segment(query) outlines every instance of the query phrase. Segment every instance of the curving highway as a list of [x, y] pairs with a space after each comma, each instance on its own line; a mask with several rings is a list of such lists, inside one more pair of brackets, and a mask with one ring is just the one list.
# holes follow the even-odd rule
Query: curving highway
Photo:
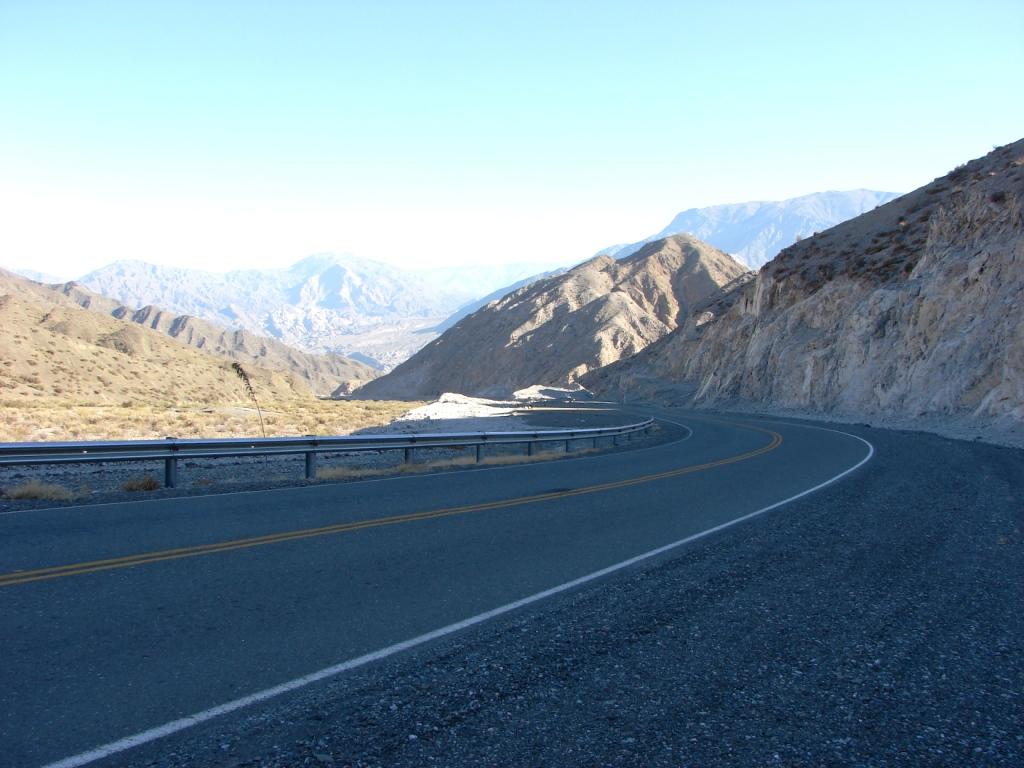
[[[264, 716], [357, 674], [388, 688], [389, 664], [427, 658], [445, 648], [445, 664], [458, 666], [459, 643], [469, 643], [490, 624], [528, 615], [549, 616], [572, 594], [589, 589], [598, 598], [631, 573], [676, 562], [681, 552], [698, 551], [740, 529], [752, 531], [783, 504], [791, 517], [809, 498], [822, 497], [874, 472], [873, 441], [839, 428], [758, 419], [659, 411], [669, 440], [656, 446], [549, 463], [259, 492], [33, 511], [0, 516], [0, 612], [4, 618], [0, 638], [0, 752], [9, 766], [158, 764], [199, 733], [219, 745], [218, 732], [242, 717]], [[210, 754], [189, 753], [179, 764], [225, 764], [213, 746]]]

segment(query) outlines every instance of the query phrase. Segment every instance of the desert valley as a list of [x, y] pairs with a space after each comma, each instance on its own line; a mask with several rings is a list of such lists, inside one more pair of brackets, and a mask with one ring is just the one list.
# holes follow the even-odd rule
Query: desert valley
[[[583, 374], [637, 353], [755, 278], [748, 264], [765, 263], [785, 241], [808, 237], [894, 198], [895, 194], [858, 191], [815, 194], [776, 203], [752, 203], [682, 211], [662, 232], [639, 243], [602, 249], [594, 258], [574, 267], [553, 269], [522, 277], [540, 262], [460, 270], [405, 271], [352, 257], [327, 254], [306, 258], [287, 270], [238, 272], [220, 275], [133, 262], [117, 263], [62, 284], [30, 270], [0, 272], [6, 328], [4, 369], [0, 372], [0, 437], [10, 441], [256, 435], [259, 425], [248, 397], [229, 365], [243, 364], [269, 413], [269, 434], [338, 434], [385, 422], [403, 411], [401, 403], [373, 405], [372, 401], [423, 401], [448, 391], [501, 397], [531, 385], [576, 386]], [[735, 250], [733, 257], [679, 228], [688, 226]]]
[[[372, 401], [427, 401], [447, 392], [502, 398], [529, 386], [582, 387], [606, 399], [810, 415], [848, 421], [872, 421], [1020, 443], [1024, 416], [1024, 340], [1019, 313], [1022, 185], [1024, 181], [1024, 143], [1016, 142], [968, 163], [905, 196], [846, 193], [808, 197], [771, 205], [724, 207], [679, 214], [672, 224], [702, 221], [711, 241], [738, 243], [760, 270], [685, 231], [606, 250], [576, 266], [522, 279], [482, 301], [472, 298], [515, 272], [464, 274], [460, 290], [426, 286], [423, 277], [345, 257], [313, 257], [280, 274], [251, 272], [218, 277], [139, 264], [115, 265], [70, 283], [45, 284], [5, 271], [0, 274], [5, 329], [0, 422], [6, 440], [242, 435], [255, 433], [247, 395], [230, 369], [231, 362], [243, 364], [271, 413], [271, 434], [344, 433], [400, 414], [402, 404], [371, 406]], [[781, 229], [798, 240], [767, 261], [750, 249]], [[848, 213], [885, 200], [851, 218]]]

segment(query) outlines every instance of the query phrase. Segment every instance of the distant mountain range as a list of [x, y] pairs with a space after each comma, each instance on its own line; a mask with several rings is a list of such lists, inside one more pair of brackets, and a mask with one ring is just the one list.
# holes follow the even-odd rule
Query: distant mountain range
[[760, 201], [689, 209], [677, 214], [669, 224], [659, 232], [639, 242], [608, 247], [598, 253], [622, 258], [634, 253], [647, 243], [678, 233], [688, 233], [732, 255], [752, 269], [760, 268], [782, 250], [797, 240], [828, 229], [898, 197], [898, 193], [859, 189], [850, 191], [831, 191], [811, 194], [780, 201]]
[[152, 304], [171, 312], [186, 315], [268, 336], [307, 352], [343, 354], [384, 369], [402, 361], [438, 334], [430, 330], [466, 303], [512, 279], [518, 279], [537, 270], [537, 264], [521, 264], [423, 270], [408, 270], [344, 254], [319, 254], [303, 259], [286, 269], [233, 271], [224, 273], [160, 266], [138, 261], [119, 261], [81, 277], [81, 284], [136, 308]]
[[[156, 306], [176, 317], [180, 315], [276, 340], [307, 353], [337, 353], [385, 371], [396, 366], [466, 316], [532, 282], [566, 270], [555, 262], [405, 269], [349, 255], [328, 253], [310, 256], [284, 269], [240, 270], [224, 273], [153, 265], [142, 261], [118, 261], [81, 277], [79, 283], [134, 309]], [[812, 194], [790, 200], [714, 206], [680, 212], [662, 231], [636, 243], [608, 247], [599, 253], [623, 259], [637, 252], [648, 243], [685, 232], [737, 257], [744, 264], [757, 268], [794, 240], [829, 228], [895, 197], [893, 193], [858, 190]], [[31, 270], [14, 270], [45, 282], [57, 282]]]

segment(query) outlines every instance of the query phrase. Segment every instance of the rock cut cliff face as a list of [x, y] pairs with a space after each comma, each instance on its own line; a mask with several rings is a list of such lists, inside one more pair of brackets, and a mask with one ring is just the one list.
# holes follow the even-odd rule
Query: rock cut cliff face
[[671, 331], [694, 307], [717, 295], [722, 289], [748, 272], [730, 256], [687, 235], [677, 235], [650, 244], [634, 255], [621, 261], [601, 255], [559, 276], [537, 281], [492, 303], [464, 319], [389, 374], [359, 389], [356, 396], [379, 398], [408, 398], [433, 396], [446, 391], [501, 396], [534, 384], [562, 386], [574, 383], [581, 374], [639, 351]]
[[946, 420], [1018, 432], [1024, 424], [1024, 249], [1024, 139], [964, 165], [927, 186], [783, 251], [750, 282], [717, 302], [711, 319], [692, 314], [677, 330], [635, 357], [586, 376], [583, 383], [604, 393], [651, 397], [686, 404], [751, 404], [852, 417], [886, 416]]

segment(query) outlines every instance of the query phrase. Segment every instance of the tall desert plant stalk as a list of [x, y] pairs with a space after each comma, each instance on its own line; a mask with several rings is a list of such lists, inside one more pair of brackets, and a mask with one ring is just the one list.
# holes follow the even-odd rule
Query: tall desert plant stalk
[[235, 373], [243, 383], [246, 390], [253, 401], [256, 407], [260, 423], [262, 437], [266, 438], [266, 434], [261, 409], [249, 376], [243, 368], [238, 362], [234, 362], [231, 367]]

